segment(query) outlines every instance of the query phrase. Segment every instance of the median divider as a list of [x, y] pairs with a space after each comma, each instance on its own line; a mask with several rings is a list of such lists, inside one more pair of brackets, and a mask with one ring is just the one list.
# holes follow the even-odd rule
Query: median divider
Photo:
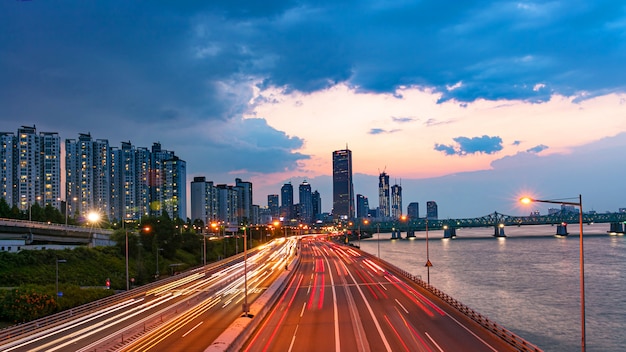
[[288, 265], [289, 269], [284, 271], [272, 284], [269, 288], [254, 301], [250, 306], [249, 313], [253, 317], [247, 317], [243, 316], [236, 319], [210, 346], [205, 349], [205, 352], [239, 351], [250, 337], [273, 306], [300, 264], [299, 260], [299, 256], [295, 256]]

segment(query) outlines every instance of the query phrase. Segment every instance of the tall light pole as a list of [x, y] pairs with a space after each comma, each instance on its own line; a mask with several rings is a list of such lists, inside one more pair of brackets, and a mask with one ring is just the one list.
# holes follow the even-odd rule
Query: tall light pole
[[520, 201], [525, 204], [533, 202], [556, 204], [575, 206], [579, 207], [579, 230], [580, 234], [579, 239], [580, 283], [581, 314], [581, 351], [585, 351], [586, 348], [585, 343], [586, 336], [585, 329], [585, 296], [584, 273], [584, 258], [583, 235], [583, 216], [582, 195], [579, 194], [578, 198], [578, 202], [572, 202], [556, 200], [540, 200], [527, 197], [521, 198]]
[[157, 248], [156, 255], [156, 269], [155, 278], [158, 278], [160, 274], [159, 271], [159, 251], [160, 251], [164, 250], [161, 248]]
[[247, 227], [245, 226], [243, 227], [244, 231], [244, 301], [243, 308], [244, 314], [247, 318], [249, 315], [248, 301], [247, 284]]
[[64, 263], [68, 262], [64, 259], [57, 259], [56, 262], [56, 278], [55, 283], [56, 293], [57, 297], [60, 297], [59, 286], [58, 282], [59, 280], [59, 268], [58, 264], [60, 263]]
[[125, 228], [125, 261], [126, 281], [126, 290], [128, 291], [130, 286], [129, 281], [129, 247], [128, 230], [129, 229]]
[[427, 268], [427, 283], [430, 284], [430, 277], [429, 270], [432, 265], [432, 264], [429, 259], [429, 242], [428, 223], [428, 218], [426, 218], [425, 221], [426, 242], [426, 247], [427, 261], [425, 265]]
[[380, 228], [379, 230], [380, 225], [381, 224], [377, 223], [377, 234], [378, 238], [377, 242], [378, 252], [378, 257], [380, 260]]

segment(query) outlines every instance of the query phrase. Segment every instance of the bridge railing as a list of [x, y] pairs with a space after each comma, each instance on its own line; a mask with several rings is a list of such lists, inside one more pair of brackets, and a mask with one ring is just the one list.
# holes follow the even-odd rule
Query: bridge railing
[[24, 220], [3, 218], [0, 218], [0, 225], [2, 226], [25, 227], [41, 229], [67, 230], [77, 232], [88, 232], [90, 233], [95, 231], [96, 229], [99, 233], [112, 234], [114, 230], [98, 228], [94, 228], [83, 226], [69, 225], [53, 223]]
[[466, 316], [521, 351], [541, 352], [541, 349], [508, 330], [504, 327], [492, 321], [483, 315], [477, 312], [440, 290], [424, 281], [418, 276], [414, 275], [387, 262], [371, 254], [361, 251], [363, 255], [381, 262], [398, 274], [407, 278], [421, 287], [435, 295]]

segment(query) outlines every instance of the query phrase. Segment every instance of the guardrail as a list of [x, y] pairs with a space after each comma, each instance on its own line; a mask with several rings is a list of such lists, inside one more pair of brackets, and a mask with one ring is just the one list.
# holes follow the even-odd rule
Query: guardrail
[[543, 352], [540, 348], [529, 342], [477, 312], [440, 290], [424, 281], [418, 276], [416, 276], [404, 270], [369, 253], [361, 251], [363, 255], [381, 262], [396, 273], [407, 278], [419, 286], [430, 292], [466, 316], [505, 341], [514, 347], [521, 351], [538, 352]]
[[[188, 276], [194, 274], [199, 270], [214, 271], [220, 270], [239, 261], [243, 260], [243, 253], [213, 263], [204, 267], [195, 268], [183, 273], [160, 280], [123, 292], [88, 303], [28, 322], [16, 325], [0, 330], [0, 343], [5, 343], [14, 338], [27, 336], [46, 329], [62, 324], [68, 320], [84, 316], [98, 309], [106, 308], [125, 300], [136, 298], [144, 295], [148, 291], [164, 284], [167, 284]], [[250, 256], [259, 250], [257, 249], [252, 249]]]
[[86, 232], [90, 233], [95, 231], [96, 229], [98, 233], [107, 234], [112, 234], [113, 230], [94, 227], [94, 228], [82, 226], [59, 224], [55, 223], [41, 222], [25, 220], [14, 219], [4, 218], [0, 218], [0, 226], [27, 227], [31, 228], [44, 229], [64, 230], [68, 230], [78, 232]]

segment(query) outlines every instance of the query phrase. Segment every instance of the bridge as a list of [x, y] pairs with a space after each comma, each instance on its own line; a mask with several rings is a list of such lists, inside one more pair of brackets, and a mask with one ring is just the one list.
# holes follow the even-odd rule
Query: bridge
[[[580, 220], [578, 212], [562, 211], [561, 212], [540, 216], [513, 216], [495, 212], [481, 217], [457, 219], [429, 219], [425, 218], [387, 221], [379, 221], [373, 220], [353, 222], [346, 228], [353, 233], [369, 234], [376, 233], [392, 233], [392, 239], [400, 238], [400, 232], [406, 232], [408, 237], [415, 237], [415, 231], [444, 230], [444, 238], [456, 237], [456, 229], [461, 228], [493, 227], [495, 237], [505, 237], [505, 226], [548, 225], [557, 225], [557, 235], [567, 236], [567, 224], [578, 224]], [[583, 223], [587, 224], [600, 223], [608, 223], [609, 227], [606, 232], [617, 234], [624, 234], [624, 225], [626, 221], [626, 212], [616, 213], [583, 213]]]
[[112, 244], [109, 237], [113, 232], [112, 230], [90, 227], [21, 220], [0, 218], [0, 246], [11, 247], [11, 251], [17, 251], [27, 248], [36, 248], [51, 244], [66, 245], [76, 245], [107, 246]]

